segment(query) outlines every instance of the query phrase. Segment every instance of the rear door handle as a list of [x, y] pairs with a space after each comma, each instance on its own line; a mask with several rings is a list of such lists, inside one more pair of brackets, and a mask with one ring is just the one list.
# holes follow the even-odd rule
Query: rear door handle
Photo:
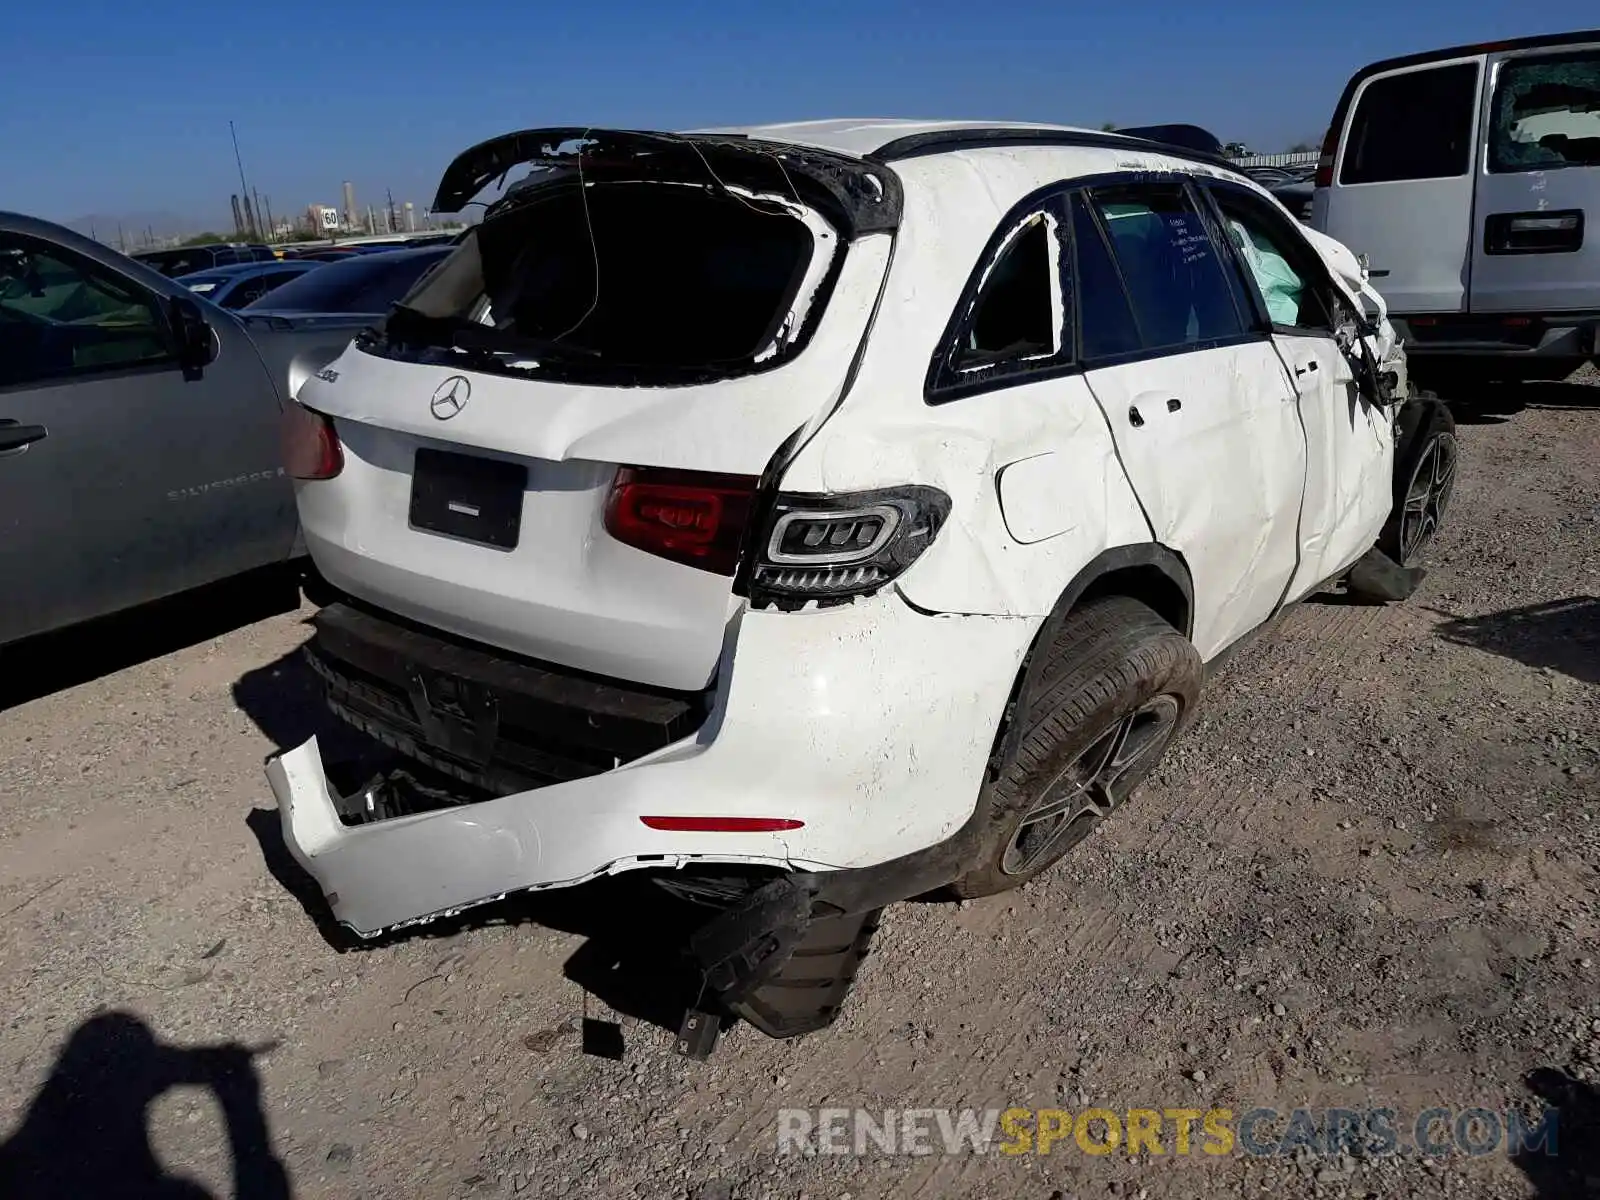
[[11, 419], [0, 419], [0, 453], [23, 450], [32, 443], [43, 439], [49, 434], [45, 425], [22, 425]]
[[1310, 372], [1315, 372], [1319, 369], [1319, 365], [1316, 360], [1312, 360], [1307, 363], [1294, 369], [1297, 377], [1302, 376]]

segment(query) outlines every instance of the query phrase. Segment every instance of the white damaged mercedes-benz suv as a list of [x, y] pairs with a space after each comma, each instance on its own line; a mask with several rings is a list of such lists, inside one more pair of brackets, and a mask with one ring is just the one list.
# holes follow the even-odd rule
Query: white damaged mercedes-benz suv
[[389, 315], [303, 388], [285, 420], [285, 451], [311, 556], [332, 590], [307, 651], [335, 712], [407, 761], [349, 795], [331, 786], [315, 739], [273, 758], [268, 769], [289, 845], [342, 923], [367, 936], [512, 894], [642, 869], [707, 906], [688, 948], [720, 1006], [781, 1037], [825, 1026], [836, 1014], [884, 905], [938, 888], [973, 897], [1019, 886], [1045, 870], [1129, 795], [1196, 712], [1207, 665], [1299, 598], [1335, 586], [1378, 600], [1407, 596], [1451, 495], [1457, 448], [1448, 411], [1409, 392], [1404, 358], [1362, 264], [1341, 245], [1304, 228], [1189, 125], [1107, 133], [1048, 126], [835, 121], [687, 134], [554, 128], [513, 133], [468, 149], [446, 170], [434, 208], [452, 212], [515, 172], [456, 250]]

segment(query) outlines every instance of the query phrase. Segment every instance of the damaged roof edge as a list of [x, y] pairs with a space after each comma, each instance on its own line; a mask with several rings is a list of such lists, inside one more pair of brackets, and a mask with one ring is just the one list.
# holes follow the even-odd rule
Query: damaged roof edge
[[[460, 153], [443, 174], [432, 206], [436, 212], [459, 212], [492, 182], [521, 164], [587, 165], [598, 156], [607, 156], [596, 168], [611, 171], [619, 154], [636, 167], [670, 171], [678, 175], [701, 173], [720, 184], [736, 183], [778, 193], [798, 192], [800, 199], [838, 221], [849, 237], [897, 230], [903, 208], [901, 180], [885, 163], [803, 145], [754, 139], [739, 133], [686, 134], [573, 127], [522, 130], [492, 138]], [[581, 151], [562, 149], [570, 143], [582, 143]]]

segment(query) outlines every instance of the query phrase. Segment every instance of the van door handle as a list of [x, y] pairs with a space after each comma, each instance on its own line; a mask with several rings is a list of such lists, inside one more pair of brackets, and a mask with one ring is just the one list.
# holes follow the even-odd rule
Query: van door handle
[[1128, 412], [1128, 418], [1131, 425], [1136, 428], [1144, 427], [1145, 422], [1137, 407], [1130, 405]]
[[47, 436], [47, 427], [42, 425], [22, 425], [11, 419], [0, 419], [0, 453], [23, 450], [33, 442], [41, 440]]
[[1310, 372], [1318, 371], [1319, 367], [1317, 360], [1312, 360], [1302, 366], [1295, 368], [1295, 374], [1297, 377], [1302, 376]]

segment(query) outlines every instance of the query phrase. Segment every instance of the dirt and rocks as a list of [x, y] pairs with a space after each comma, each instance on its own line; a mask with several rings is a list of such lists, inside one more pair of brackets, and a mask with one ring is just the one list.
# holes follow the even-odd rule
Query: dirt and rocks
[[[1461, 425], [1462, 465], [1453, 512], [1421, 592], [1405, 606], [1305, 603], [1240, 653], [1209, 690], [1204, 716], [1129, 807], [1028, 890], [968, 904], [911, 903], [890, 910], [846, 1013], [830, 1031], [782, 1044], [735, 1026], [706, 1064], [676, 1058], [668, 1031], [686, 998], [670, 945], [676, 913], [646, 882], [625, 879], [484, 912], [468, 923], [349, 950], [282, 849], [261, 760], [324, 724], [297, 658], [305, 610], [257, 621], [73, 686], [58, 657], [126, 656], [146, 630], [58, 642], [58, 653], [7, 660], [0, 737], [0, 1166], [12, 1197], [192, 1196], [401, 1197], [604, 1196], [742, 1198], [1221, 1196], [1492, 1197], [1600, 1195], [1600, 425], [1590, 380], [1513, 392]], [[1039, 1153], [777, 1153], [781, 1110], [1011, 1109], [1206, 1110], [1296, 1109], [1393, 1109], [1402, 1144], [1426, 1108], [1537, 1111], [1559, 1105], [1558, 1154], [1243, 1153], [1178, 1155], [1168, 1122], [1161, 1153], [1086, 1154], [1071, 1136]], [[1259, 1127], [1256, 1141], [1285, 1133], [1282, 1119]]]

